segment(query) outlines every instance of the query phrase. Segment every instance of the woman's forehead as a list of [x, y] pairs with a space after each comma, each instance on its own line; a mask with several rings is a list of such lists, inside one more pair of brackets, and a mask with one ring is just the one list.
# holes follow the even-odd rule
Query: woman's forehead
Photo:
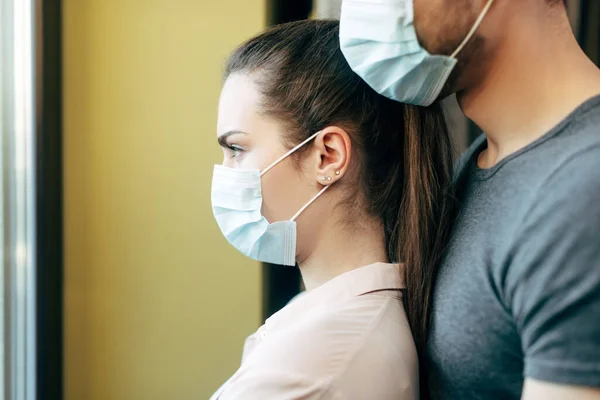
[[260, 94], [254, 84], [246, 74], [232, 74], [225, 82], [222, 89], [219, 103], [218, 114], [218, 125], [217, 130], [219, 135], [231, 130], [241, 130], [251, 132], [251, 127], [260, 121], [260, 116], [258, 110], [260, 103]]

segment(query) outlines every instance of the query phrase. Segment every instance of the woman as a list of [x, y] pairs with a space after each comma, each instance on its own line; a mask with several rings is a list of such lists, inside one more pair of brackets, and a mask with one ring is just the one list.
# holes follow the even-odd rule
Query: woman
[[422, 348], [426, 334], [432, 276], [445, 246], [449, 227], [451, 202], [448, 193], [451, 165], [451, 151], [443, 114], [438, 104], [428, 109], [400, 104], [379, 95], [350, 70], [340, 50], [338, 40], [338, 22], [313, 20], [285, 24], [271, 29], [241, 45], [228, 60], [219, 107], [218, 140], [224, 151], [224, 163], [215, 167], [212, 192], [213, 212], [224, 235], [238, 250], [259, 261], [299, 266], [308, 292], [274, 315], [246, 341], [241, 367], [211, 398], [215, 400], [247, 399], [416, 399], [419, 395], [417, 350]]

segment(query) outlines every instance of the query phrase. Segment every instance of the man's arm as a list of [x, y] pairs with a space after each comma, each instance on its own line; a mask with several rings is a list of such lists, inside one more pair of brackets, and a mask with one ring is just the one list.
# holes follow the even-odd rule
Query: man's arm
[[522, 400], [600, 400], [600, 389], [577, 386], [572, 386], [556, 384], [532, 379], [526, 379], [522, 396]]
[[510, 313], [520, 336], [524, 357], [524, 375], [526, 380], [522, 400], [563, 399], [567, 400], [600, 399], [600, 148], [594, 148], [576, 154], [560, 166], [536, 190], [538, 196], [525, 218], [509, 252], [503, 277], [499, 281], [504, 305]]

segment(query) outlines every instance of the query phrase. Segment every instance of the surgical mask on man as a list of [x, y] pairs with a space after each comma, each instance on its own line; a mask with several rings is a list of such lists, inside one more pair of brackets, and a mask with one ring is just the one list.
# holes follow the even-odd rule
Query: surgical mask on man
[[231, 168], [215, 164], [213, 176], [211, 197], [214, 216], [222, 232], [228, 241], [237, 249], [247, 256], [257, 261], [290, 266], [295, 266], [296, 248], [296, 218], [330, 187], [325, 186], [289, 220], [279, 222], [269, 223], [261, 212], [263, 202], [261, 184], [261, 177], [286, 158], [315, 138], [321, 132], [317, 132], [300, 144], [289, 151], [263, 170]]
[[343, 0], [340, 22], [340, 41], [341, 49], [351, 68], [377, 92], [389, 98], [400, 102], [423, 106], [431, 105], [439, 96], [457, 62], [457, 56], [473, 36], [491, 7], [493, 0], [489, 0], [468, 34], [451, 56], [432, 55], [419, 44], [414, 24], [414, 0]]

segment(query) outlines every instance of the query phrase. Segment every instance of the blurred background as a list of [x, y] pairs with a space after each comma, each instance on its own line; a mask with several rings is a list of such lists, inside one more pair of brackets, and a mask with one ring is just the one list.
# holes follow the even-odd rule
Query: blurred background
[[[213, 218], [210, 203], [211, 167], [223, 157], [216, 141], [216, 113], [224, 59], [239, 43], [272, 24], [311, 17], [338, 17], [340, 0], [233, 0], [226, 2], [199, 0], [0, 0], [0, 124], [2, 131], [0, 190], [0, 258], [4, 261], [0, 273], [0, 393], [10, 400], [57, 399], [77, 400], [206, 399], [238, 368], [244, 339], [301, 289], [297, 270], [255, 263], [238, 254], [223, 238]], [[600, 3], [596, 0], [567, 0], [574, 30], [586, 51], [597, 63], [600, 52]], [[465, 148], [479, 133], [449, 99], [446, 104], [458, 151]]]

